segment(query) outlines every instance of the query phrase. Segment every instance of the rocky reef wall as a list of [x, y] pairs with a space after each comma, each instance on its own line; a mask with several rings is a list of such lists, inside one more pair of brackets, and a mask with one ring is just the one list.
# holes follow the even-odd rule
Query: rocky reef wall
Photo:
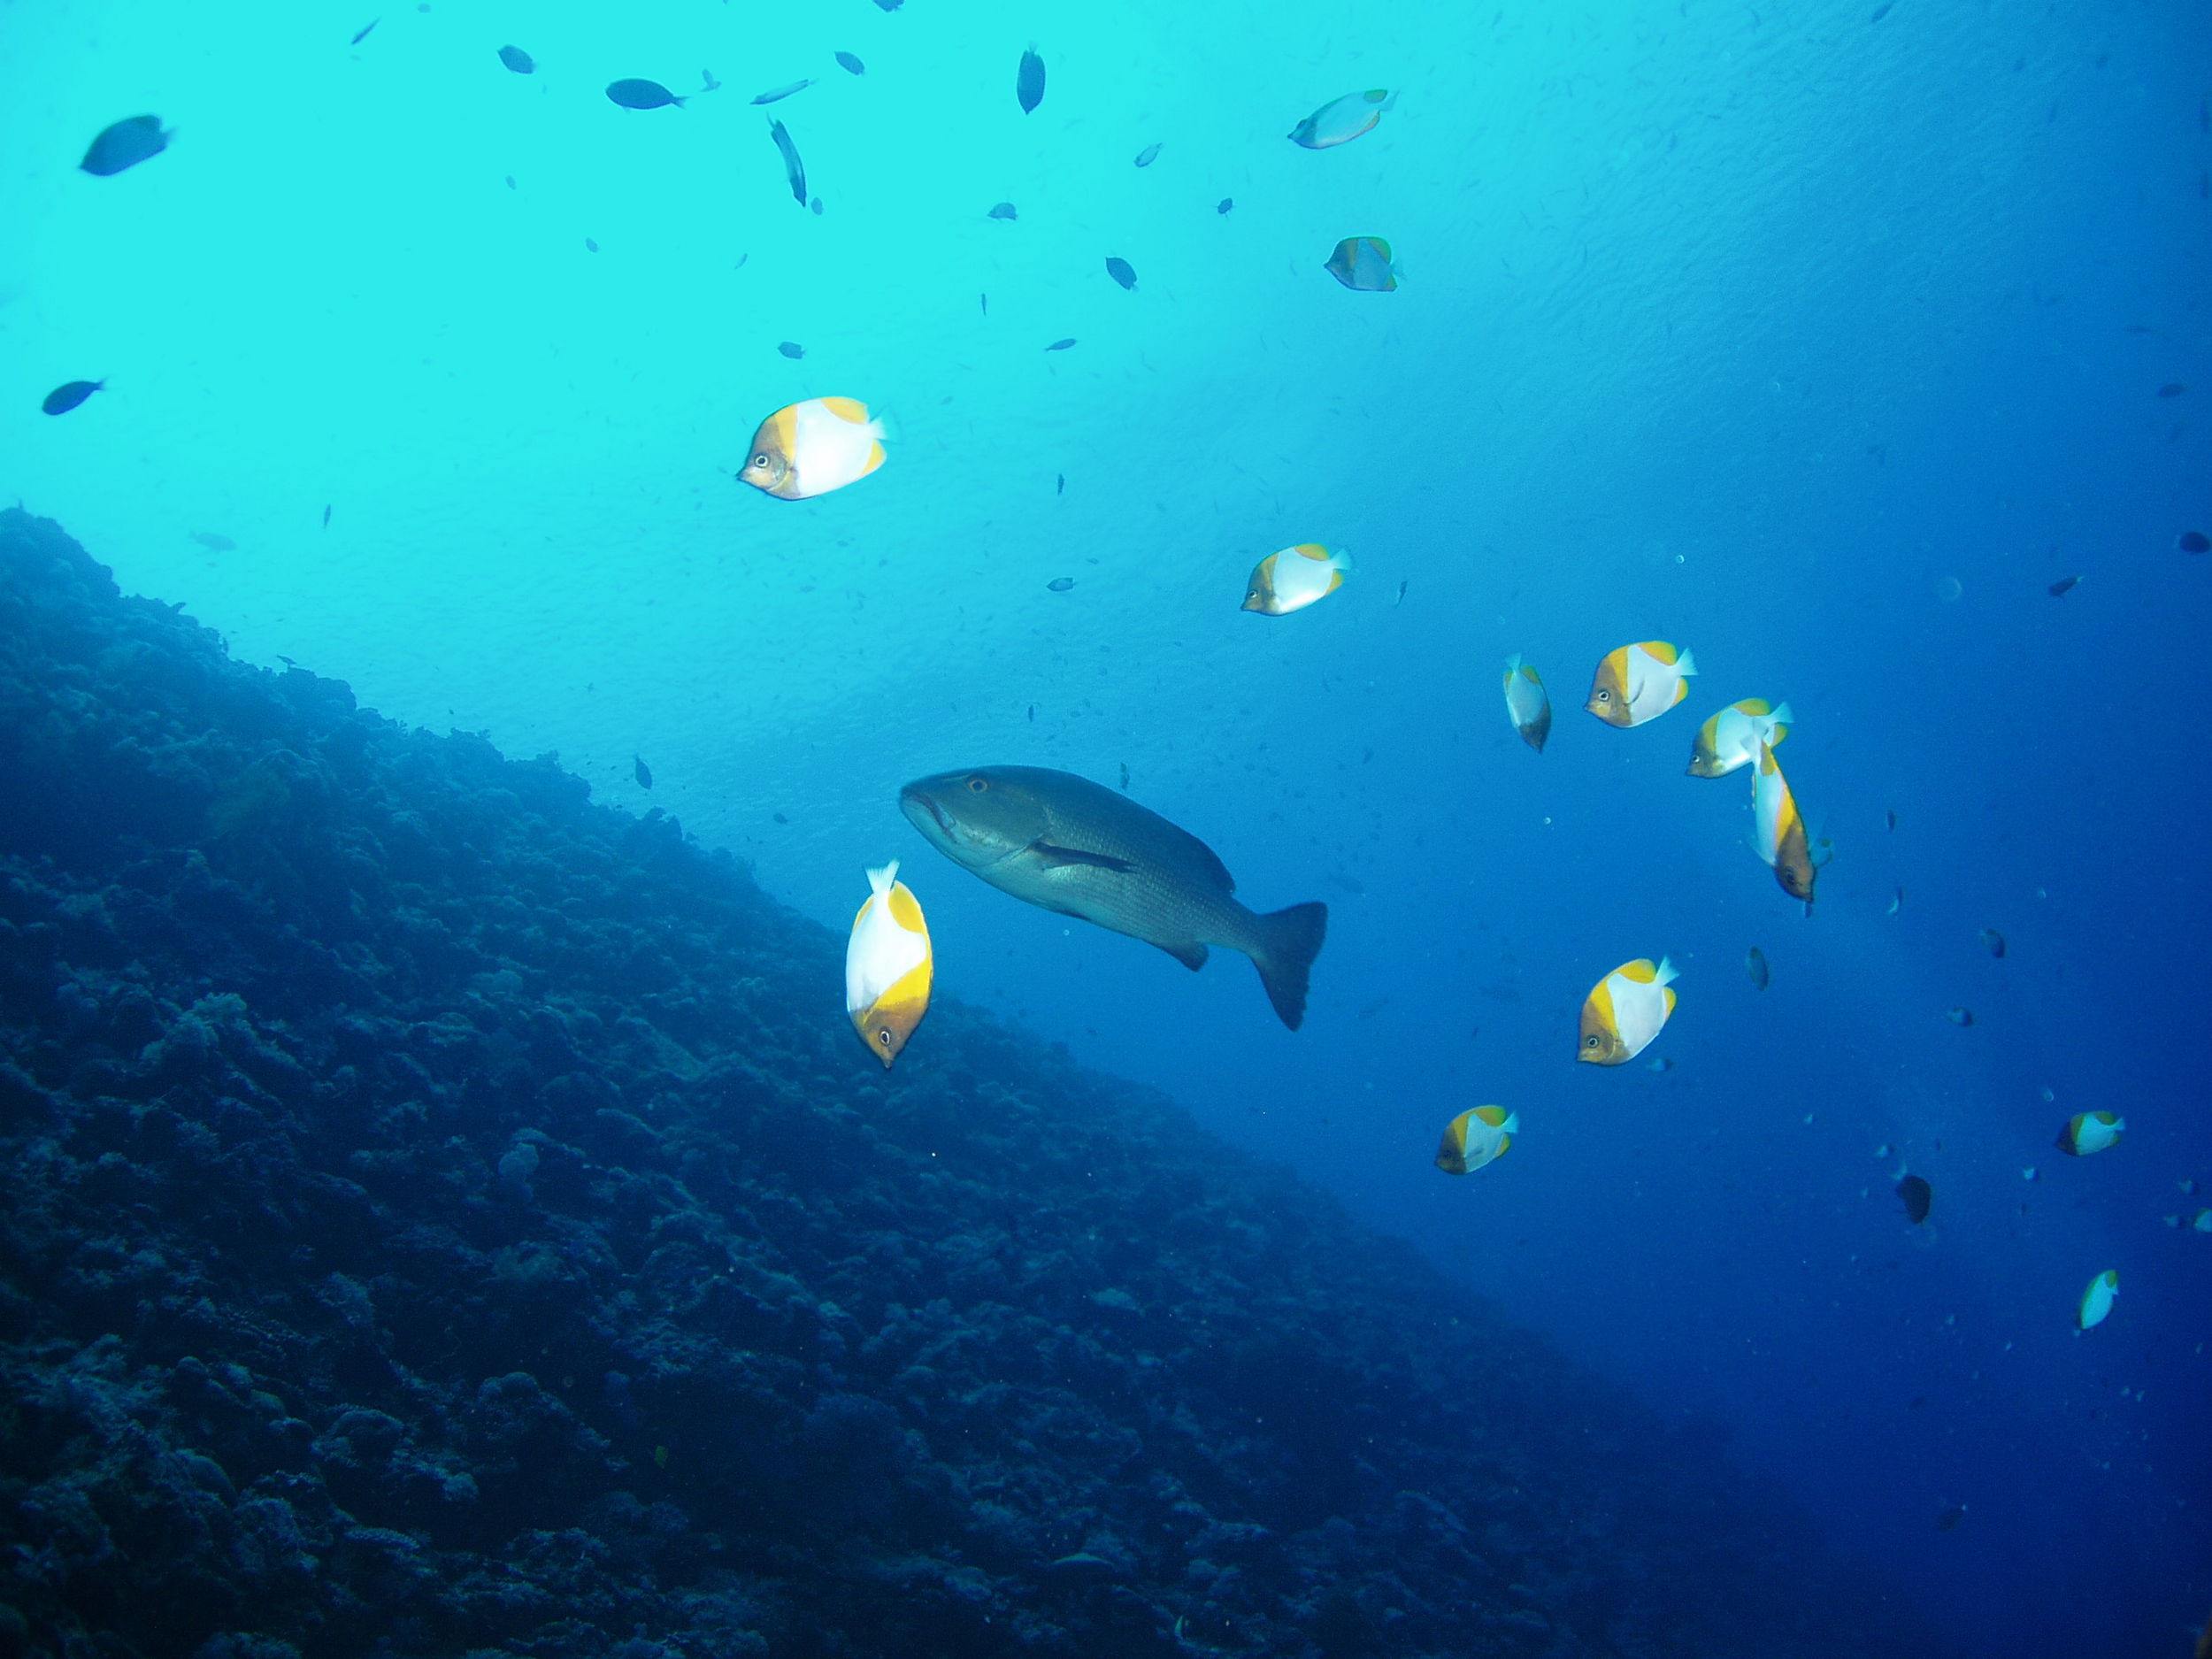
[[1666, 1428], [1296, 1182], [1202, 1135], [1178, 1109], [947, 1001], [893, 1074], [854, 1041], [840, 1007], [841, 941], [769, 901], [733, 859], [688, 842], [672, 820], [601, 809], [553, 757], [510, 762], [480, 737], [407, 730], [358, 708], [341, 683], [231, 664], [213, 634], [113, 581], [52, 523], [0, 513], [0, 1655], [283, 1659], [375, 1654], [799, 1659], [1108, 1655], [1667, 1656], [1939, 1651], [1819, 1555], [1800, 1524], [1730, 1473], [1712, 1439]]

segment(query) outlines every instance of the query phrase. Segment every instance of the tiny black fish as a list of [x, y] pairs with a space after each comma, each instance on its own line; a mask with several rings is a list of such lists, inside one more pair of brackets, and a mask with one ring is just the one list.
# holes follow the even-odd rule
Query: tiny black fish
[[358, 45], [371, 34], [380, 21], [380, 18], [373, 19], [370, 23], [360, 29], [351, 39], [350, 44]]
[[1898, 827], [1899, 817], [1895, 810], [1886, 810], [1886, 826], [1888, 830], [1893, 832]]
[[822, 199], [817, 196], [812, 197], [808, 204], [810, 211], [816, 216], [821, 216], [824, 211], [824, 204]]
[[66, 383], [55, 388], [45, 396], [42, 403], [42, 411], [50, 416], [58, 416], [77, 408], [95, 393], [104, 388], [105, 380], [96, 381], [81, 380]]
[[1056, 474], [1056, 495], [1064, 494], [1065, 481], [1064, 474]]
[[1947, 1010], [1947, 1018], [1954, 1024], [1962, 1027], [1971, 1026], [1975, 1022], [1975, 1017], [1970, 1010], [1963, 1007], [1955, 1007]]
[[772, 818], [775, 823], [781, 825], [787, 825], [789, 821], [786, 814], [780, 811], [776, 811], [772, 814]]
[[1930, 1184], [1920, 1176], [1909, 1174], [1898, 1181], [1895, 1190], [1904, 1207], [1909, 1220], [1915, 1225], [1924, 1222], [1930, 1212], [1932, 1193]]
[[2063, 596], [2077, 586], [2083, 579], [2078, 575], [2069, 575], [2049, 585], [2047, 590], [2050, 596], [2056, 598]]
[[1148, 167], [1156, 157], [1163, 146], [1156, 142], [1147, 147], [1135, 157], [1133, 165], [1139, 168]]
[[157, 115], [139, 115], [113, 123], [95, 137], [80, 165], [81, 170], [96, 176], [111, 176], [164, 151], [172, 134], [163, 130]]
[[1747, 973], [1755, 987], [1763, 991], [1770, 984], [1770, 969], [1762, 949], [1755, 945], [1748, 949], [1746, 958]]
[[864, 63], [856, 55], [840, 50], [833, 55], [841, 66], [856, 77], [866, 73]]
[[1870, 16], [1869, 20], [1870, 24], [1880, 22], [1890, 12], [1892, 8], [1891, 4], [1882, 4]]
[[1233, 211], [1234, 204], [1233, 197], [1224, 197], [1217, 204], [1216, 211], [1219, 215], [1225, 215]]
[[332, 511], [331, 504], [326, 503], [322, 512], [321, 524], [323, 528], [326, 530], [331, 520]]
[[1125, 793], [1128, 790], [1130, 780], [1130, 771], [1126, 763], [1121, 763], [1119, 768], [1119, 787]]
[[782, 123], [771, 118], [771, 135], [784, 162], [788, 183], [795, 200], [804, 207], [808, 199], [804, 168], [795, 147]]
[[1030, 723], [1033, 723], [1036, 717], [1036, 705], [1029, 704], [1027, 711], [1027, 718]]
[[536, 66], [530, 54], [519, 47], [510, 44], [499, 49], [497, 54], [500, 63], [512, 73], [523, 75], [534, 74]]
[[1040, 104], [1044, 95], [1046, 78], [1045, 64], [1033, 43], [1024, 53], [1018, 70], [1017, 88], [1018, 101], [1025, 113], [1033, 112]]
[[1063, 576], [1051, 580], [1047, 585], [1048, 590], [1056, 593], [1064, 593], [1071, 589], [1076, 584], [1075, 579]]
[[995, 205], [986, 216], [993, 219], [1005, 221], [1015, 221], [1018, 217], [1018, 211], [1014, 204], [1009, 202], [1002, 202]]
[[1067, 337], [1056, 342], [1047, 346], [1045, 349], [1048, 352], [1064, 350], [1073, 347], [1078, 342], [1074, 337]]
[[649, 790], [653, 787], [653, 776], [646, 763], [640, 757], [634, 756], [634, 770], [635, 780], [640, 787]]
[[756, 105], [763, 105], [783, 100], [815, 84], [812, 80], [809, 79], [781, 86], [756, 96], [750, 102]]
[[681, 107], [686, 101], [656, 81], [637, 77], [615, 81], [605, 88], [605, 96], [620, 107], [638, 111], [645, 111], [665, 107]]
[[803, 358], [805, 354], [803, 347], [798, 343], [787, 341], [780, 343], [777, 349], [780, 354], [790, 359], [795, 360]]
[[1133, 266], [1127, 262], [1117, 257], [1108, 257], [1105, 261], [1105, 267], [1110, 276], [1125, 290], [1133, 290], [1137, 285], [1137, 277]]
[[2177, 539], [2176, 545], [2180, 549], [2192, 554], [2202, 554], [2212, 549], [2212, 538], [2201, 532], [2193, 530], [2182, 533]]
[[2002, 933], [1993, 928], [1985, 928], [1980, 931], [1979, 938], [1991, 956], [2000, 959], [2006, 957], [2008, 951], [2008, 944]]

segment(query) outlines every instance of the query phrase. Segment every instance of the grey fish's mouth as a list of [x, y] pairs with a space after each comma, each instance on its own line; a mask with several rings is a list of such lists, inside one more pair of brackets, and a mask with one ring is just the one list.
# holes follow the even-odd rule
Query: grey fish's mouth
[[925, 792], [910, 788], [902, 793], [902, 803], [907, 809], [910, 818], [914, 816], [912, 809], [917, 804], [926, 810], [936, 824], [940, 831], [949, 840], [953, 834], [953, 827], [933, 798]]

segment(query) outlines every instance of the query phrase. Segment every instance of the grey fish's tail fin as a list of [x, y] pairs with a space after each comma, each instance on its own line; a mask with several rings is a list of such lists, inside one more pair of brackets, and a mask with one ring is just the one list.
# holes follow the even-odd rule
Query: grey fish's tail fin
[[1325, 940], [1327, 906], [1313, 901], [1255, 918], [1256, 943], [1250, 952], [1271, 1004], [1286, 1026], [1294, 1031], [1302, 1025], [1308, 995], [1310, 966]]

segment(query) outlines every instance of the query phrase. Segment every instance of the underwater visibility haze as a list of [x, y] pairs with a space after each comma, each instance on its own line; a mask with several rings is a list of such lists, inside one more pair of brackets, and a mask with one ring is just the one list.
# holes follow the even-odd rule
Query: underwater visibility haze
[[0, 1654], [683, 1654], [2186, 1655], [2212, 1607], [2212, 1121], [2203, 1075], [2208, 749], [2195, 685], [2212, 615], [2212, 15], [2189, 1], [1012, 6], [964, 0], [178, 7], [9, 0], [0, 20]]

